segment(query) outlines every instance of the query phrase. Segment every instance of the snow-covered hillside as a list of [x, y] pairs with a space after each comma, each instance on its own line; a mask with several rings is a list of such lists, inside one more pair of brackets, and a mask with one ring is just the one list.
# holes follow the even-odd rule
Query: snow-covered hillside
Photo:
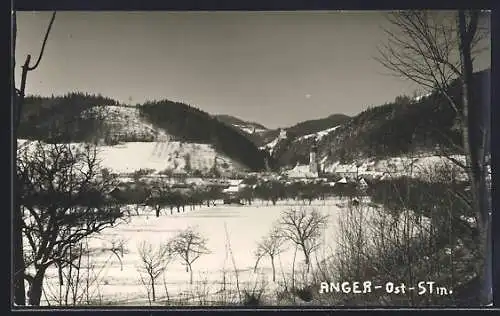
[[263, 146], [260, 147], [260, 149], [268, 150], [271, 155], [274, 151], [278, 143], [282, 140], [287, 138], [287, 134], [286, 130], [280, 130], [280, 134], [272, 141]]
[[330, 128], [314, 133], [306, 135], [299, 137], [293, 141], [299, 141], [308, 139], [313, 138], [317, 141], [321, 140], [322, 138], [339, 128], [341, 126], [337, 126]]
[[[169, 169], [180, 172], [190, 169], [206, 172], [212, 168], [215, 162], [219, 171], [230, 171], [243, 169], [243, 167], [228, 157], [217, 152], [212, 145], [174, 141], [173, 137], [160, 128], [155, 127], [140, 116], [140, 112], [138, 108], [130, 106], [96, 106], [82, 113], [82, 116], [96, 116], [104, 119], [106, 131], [99, 141], [99, 156], [103, 168], [107, 168], [118, 173], [127, 173], [142, 169], [154, 169], [157, 173]], [[104, 138], [117, 140], [117, 144], [111, 145], [105, 143]], [[122, 140], [136, 139], [140, 141], [122, 141]], [[26, 140], [18, 140], [18, 144], [22, 144]]]
[[106, 135], [112, 137], [119, 139], [125, 136], [129, 138], [133, 137], [146, 140], [151, 140], [166, 141], [170, 139], [169, 135], [161, 129], [155, 127], [140, 116], [139, 108], [131, 106], [126, 106], [106, 105], [104, 106], [95, 106], [83, 112], [81, 117], [96, 116], [103, 118], [105, 123], [106, 129], [110, 131], [110, 135]]
[[[292, 142], [297, 142], [305, 140], [314, 139], [319, 142], [322, 138], [336, 130], [341, 125], [333, 127], [318, 132], [309, 134], [295, 138]], [[282, 129], [284, 130], [280, 130], [280, 134], [274, 139], [270, 142], [265, 145], [260, 147], [260, 149], [266, 150], [272, 155], [280, 141], [288, 138], [288, 134], [286, 130]]]
[[249, 134], [261, 133], [266, 131], [266, 129], [259, 128], [253, 125], [231, 124], [235, 127]]
[[248, 121], [229, 115], [220, 114], [222, 115], [215, 115], [214, 117], [225, 124], [233, 127], [238, 130], [250, 135], [261, 134], [268, 131], [268, 129], [262, 125], [257, 123]]
[[101, 151], [102, 163], [105, 167], [121, 173], [126, 172], [130, 172], [141, 169], [153, 169], [158, 172], [166, 169], [170, 169], [177, 172], [181, 172], [186, 170], [186, 168], [208, 172], [216, 162], [218, 170], [227, 171], [237, 169], [235, 165], [230, 158], [220, 155], [208, 144], [183, 143], [175, 141], [168, 142], [130, 142], [122, 145], [108, 146], [102, 146]]
[[424, 98], [428, 97], [433, 93], [426, 93], [426, 94], [418, 96], [413, 99], [416, 103], [417, 102], [423, 99]]
[[[163, 141], [161, 142], [129, 142], [112, 146], [100, 145], [98, 149], [98, 157], [101, 163], [101, 168], [107, 168], [116, 173], [130, 173], [142, 169], [153, 169], [157, 173], [169, 169], [175, 172], [184, 172], [187, 170], [186, 165], [189, 164], [191, 170], [198, 170], [203, 172], [207, 172], [213, 167], [215, 162], [219, 171], [224, 172], [230, 172], [234, 170], [241, 170], [240, 166], [227, 157], [219, 154], [209, 145], [205, 144], [187, 143], [183, 143], [176, 141]], [[19, 146], [34, 145], [34, 141], [18, 140]], [[77, 143], [73, 145], [81, 145]]]

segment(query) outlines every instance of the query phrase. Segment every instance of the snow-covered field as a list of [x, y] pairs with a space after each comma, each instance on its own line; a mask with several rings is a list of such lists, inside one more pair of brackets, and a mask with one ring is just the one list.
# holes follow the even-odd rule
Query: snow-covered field
[[188, 160], [192, 170], [208, 171], [214, 165], [215, 160], [219, 170], [233, 170], [237, 168], [230, 158], [221, 155], [214, 150], [210, 145], [193, 143], [183, 143], [176, 141], [170, 141], [168, 142], [130, 142], [119, 145], [109, 146], [100, 146], [100, 154], [102, 166], [118, 173], [132, 172], [141, 169], [153, 169], [157, 171], [161, 171], [168, 168], [174, 171], [181, 171], [185, 169]]
[[[91, 240], [91, 248], [105, 248], [111, 241], [125, 240], [125, 253], [122, 259], [122, 264], [116, 259], [106, 263], [111, 254], [105, 252], [92, 258], [97, 270], [103, 269], [100, 279], [94, 286], [105, 302], [119, 302], [115, 304], [148, 304], [146, 289], [140, 280], [140, 258], [137, 247], [143, 241], [147, 241], [154, 245], [167, 241], [180, 230], [190, 227], [196, 228], [208, 241], [207, 245], [211, 253], [200, 257], [193, 265], [193, 286], [189, 282], [190, 275], [179, 259], [170, 264], [165, 275], [168, 293], [171, 300], [182, 299], [183, 293], [194, 295], [204, 282], [209, 289], [209, 296], [216, 300], [215, 293], [221, 289], [225, 270], [226, 276], [227, 288], [235, 289], [235, 267], [237, 268], [240, 288], [252, 288], [264, 278], [268, 283], [272, 283], [270, 262], [265, 258], [261, 260], [257, 273], [252, 273], [255, 262], [254, 252], [260, 239], [268, 233], [275, 221], [279, 219], [281, 211], [291, 207], [285, 201], [276, 206], [267, 205], [267, 202], [257, 202], [250, 206], [230, 206], [202, 207], [192, 211], [187, 208], [185, 213], [163, 214], [157, 219], [153, 212], [131, 217], [131, 221], [106, 230], [99, 236]], [[332, 246], [334, 242], [336, 220], [340, 210], [334, 201], [323, 202], [317, 201], [313, 206], [323, 213], [330, 215], [330, 223], [325, 233], [325, 243]], [[291, 248], [281, 254], [277, 260], [277, 275], [281, 276], [281, 266], [287, 275], [292, 267], [293, 252]], [[54, 270], [47, 272], [46, 288], [57, 288], [57, 272]], [[163, 281], [159, 281], [157, 295], [164, 299], [165, 295]], [[303, 261], [298, 252], [297, 261]], [[229, 254], [228, 243], [233, 255]], [[272, 288], [273, 284], [268, 284]]]
[[[189, 282], [190, 274], [178, 259], [170, 263], [164, 276], [158, 279], [156, 291], [157, 300], [156, 304], [165, 304], [167, 291], [170, 303], [189, 299], [191, 304], [199, 304], [199, 297], [203, 296], [205, 303], [221, 301], [221, 290], [225, 283], [227, 293], [236, 294], [236, 267], [240, 290], [251, 289], [266, 284], [264, 292], [270, 304], [275, 304], [276, 291], [283, 291], [283, 273], [289, 279], [294, 259], [294, 248], [290, 245], [287, 250], [276, 258], [276, 282], [272, 282], [272, 270], [270, 261], [265, 256], [260, 262], [256, 274], [253, 270], [255, 263], [254, 251], [259, 240], [268, 233], [274, 222], [280, 218], [281, 211], [301, 205], [297, 202], [280, 201], [275, 207], [264, 202], [257, 201], [252, 206], [232, 206], [222, 205], [210, 208], [204, 207], [184, 212], [165, 215], [167, 211], [157, 219], [152, 212], [143, 211], [138, 215], [131, 216], [130, 221], [105, 230], [89, 242], [91, 248], [99, 251], [89, 259], [96, 280], [91, 285], [92, 300], [98, 304], [127, 305], [148, 305], [146, 287], [142, 284], [139, 269], [141, 264], [137, 246], [145, 240], [155, 246], [167, 241], [179, 231], [192, 226], [208, 239], [207, 245], [211, 253], [200, 257], [193, 265], [193, 285]], [[324, 201], [314, 201], [312, 205], [301, 207], [313, 208], [329, 216], [328, 225], [323, 233], [322, 246], [316, 252], [313, 260], [321, 260], [330, 256], [335, 249], [339, 219], [347, 210], [345, 201], [331, 199]], [[46, 297], [57, 296], [59, 286], [56, 269], [52, 269], [47, 272], [44, 288]], [[124, 241], [124, 250], [121, 262], [111, 253], [99, 250], [108, 247], [112, 241]], [[296, 257], [295, 268], [298, 272], [304, 258], [299, 250]], [[88, 263], [84, 257], [82, 267]], [[42, 304], [47, 304], [46, 300], [42, 299]], [[232, 300], [238, 300], [235, 295]], [[362, 215], [368, 218], [369, 214]]]
[[[158, 172], [168, 169], [180, 172], [184, 170], [188, 161], [192, 170], [209, 171], [214, 165], [216, 161], [218, 169], [222, 171], [241, 170], [242, 167], [227, 157], [218, 153], [209, 144], [184, 143], [176, 141], [160, 141], [158, 142], [129, 142], [112, 146], [100, 145], [98, 149], [98, 157], [101, 162], [101, 168], [107, 168], [116, 173], [129, 173], [141, 169], [152, 169]], [[22, 139], [17, 141], [19, 146], [34, 144], [34, 142], [23, 140]]]

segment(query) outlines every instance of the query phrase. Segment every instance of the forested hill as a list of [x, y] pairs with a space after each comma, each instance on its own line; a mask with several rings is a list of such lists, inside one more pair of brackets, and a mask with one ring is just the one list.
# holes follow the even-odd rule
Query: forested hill
[[[274, 141], [279, 136], [281, 131], [285, 131], [287, 135], [285, 142], [289, 142], [301, 137], [323, 131], [330, 128], [340, 125], [347, 121], [350, 117], [343, 114], [333, 114], [324, 118], [302, 121], [292, 126], [274, 129], [256, 130], [257, 132], [247, 135], [257, 146], [262, 147]], [[275, 146], [280, 146], [284, 145], [280, 142], [276, 142]], [[238, 128], [245, 125], [241, 123], [237, 123]], [[246, 124], [258, 124], [256, 123], [250, 123], [246, 122]]]
[[[238, 130], [221, 122], [207, 113], [188, 105], [167, 100], [148, 102], [134, 106], [120, 104], [115, 100], [101, 96], [82, 93], [70, 93], [63, 96], [42, 97], [38, 96], [27, 96], [24, 103], [18, 137], [24, 139], [36, 139], [48, 142], [86, 142], [98, 139], [104, 139], [106, 143], [109, 135], [119, 134], [120, 138], [113, 138], [113, 142], [142, 141], [156, 141], [154, 130], [161, 129], [180, 141], [212, 144], [217, 151], [224, 154], [252, 170], [261, 170], [265, 168], [265, 162], [268, 154], [262, 151]], [[152, 130], [146, 133], [124, 134], [113, 130], [117, 125], [109, 124], [111, 118], [106, 116], [109, 111], [102, 111], [111, 105], [130, 108], [138, 111], [146, 129], [151, 129], [147, 126], [152, 124]], [[272, 161], [268, 160], [271, 166]]]
[[267, 128], [261, 124], [254, 122], [246, 121], [242, 119], [230, 115], [226, 115], [223, 114], [219, 115], [215, 115], [219, 120], [229, 125], [234, 125], [232, 126], [238, 127], [247, 133], [260, 132], [268, 130], [268, 128]]
[[[459, 153], [457, 146], [463, 145], [461, 131], [456, 122], [456, 113], [449, 104], [447, 98], [434, 90], [428, 95], [414, 99], [407, 96], [397, 96], [394, 101], [378, 106], [371, 107], [353, 117], [346, 120], [333, 131], [326, 134], [320, 138], [317, 144], [320, 158], [327, 164], [337, 162], [351, 162], [358, 158], [385, 158], [417, 153]], [[273, 152], [273, 157], [279, 166], [293, 166], [297, 163], [307, 163], [310, 149], [316, 138], [298, 137], [291, 137], [288, 141], [282, 141]], [[474, 74], [475, 103], [489, 102], [489, 83], [490, 69]], [[461, 108], [461, 89], [458, 81], [451, 84], [450, 93]]]
[[[365, 110], [348, 121], [335, 131], [322, 139], [319, 148], [322, 156], [328, 156], [330, 161], [347, 161], [361, 157], [393, 157], [410, 153], [444, 151], [448, 153], [458, 153], [457, 146], [462, 146], [462, 132], [456, 121], [457, 113], [453, 110], [445, 96], [433, 90], [429, 95], [416, 99], [412, 99], [408, 97], [398, 97], [392, 102]], [[475, 103], [480, 104], [490, 101], [490, 70], [488, 69], [474, 74]], [[455, 81], [450, 86], [450, 93], [461, 111], [462, 107], [461, 88], [459, 82]]]
[[38, 96], [26, 96], [22, 107], [21, 120], [18, 133], [18, 138], [29, 139], [36, 139], [53, 142], [90, 141], [98, 132], [102, 122], [96, 117], [87, 117], [81, 116], [84, 112], [95, 106], [102, 105], [119, 105], [118, 101], [98, 95], [77, 92], [59, 96], [44, 97]]
[[346, 122], [350, 117], [346, 115], [342, 114], [333, 114], [325, 118], [304, 121], [287, 128], [285, 128], [286, 132], [295, 137], [299, 137], [319, 132], [342, 124]]
[[190, 142], [207, 143], [211, 144], [218, 150], [247, 166], [253, 170], [263, 170], [265, 167], [265, 160], [270, 158], [267, 153], [257, 148], [255, 144], [237, 129], [226, 124], [220, 121], [215, 117], [194, 107], [181, 103], [165, 100], [160, 101], [148, 102], [140, 106], [141, 115], [143, 115], [146, 120], [163, 129], [170, 134], [183, 140]]

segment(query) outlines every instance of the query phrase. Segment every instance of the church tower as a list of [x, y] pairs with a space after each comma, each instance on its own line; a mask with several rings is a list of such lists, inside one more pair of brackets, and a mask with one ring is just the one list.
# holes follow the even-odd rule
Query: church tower
[[310, 156], [309, 167], [309, 171], [312, 173], [317, 173], [318, 171], [317, 151], [317, 145], [315, 144], [313, 144], [312, 148], [311, 146]]

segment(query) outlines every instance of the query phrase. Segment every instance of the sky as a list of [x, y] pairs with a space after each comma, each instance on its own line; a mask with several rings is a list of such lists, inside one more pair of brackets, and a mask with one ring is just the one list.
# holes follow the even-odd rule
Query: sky
[[[285, 127], [304, 120], [320, 118], [336, 113], [355, 115], [368, 107], [383, 104], [402, 94], [423, 93], [421, 89], [410, 82], [393, 76], [373, 58], [377, 56], [377, 46], [387, 41], [387, 36], [382, 29], [386, 24], [384, 13], [372, 11], [221, 12], [86, 12], [62, 11], [57, 13], [42, 60], [38, 68], [28, 75], [26, 93], [47, 96], [76, 92], [99, 93], [125, 103], [134, 104], [150, 100], [167, 99], [186, 103], [212, 114], [225, 114], [260, 123], [270, 128]], [[18, 29], [16, 51], [16, 86], [20, 81], [20, 67], [28, 54], [38, 55], [51, 12], [19, 12], [17, 16]], [[478, 59], [478, 68], [483, 69], [490, 66], [490, 53], [486, 53]]]

